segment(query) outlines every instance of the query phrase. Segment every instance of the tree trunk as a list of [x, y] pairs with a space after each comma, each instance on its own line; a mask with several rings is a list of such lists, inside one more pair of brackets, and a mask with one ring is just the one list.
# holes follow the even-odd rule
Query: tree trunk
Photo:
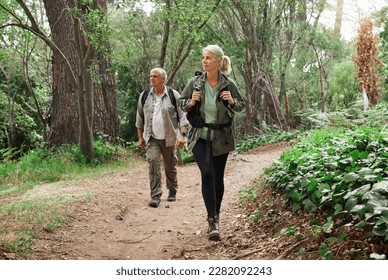
[[[111, 62], [108, 57], [111, 52], [110, 46], [106, 46], [108, 49], [108, 55], [104, 56], [100, 55], [97, 56], [98, 64], [98, 68], [96, 72], [99, 78], [94, 80], [100, 80], [100, 83], [94, 82], [94, 115], [93, 126], [94, 130], [100, 131], [109, 137], [111, 142], [116, 142], [119, 135], [119, 121], [116, 104], [115, 79], [115, 74], [111, 70]], [[98, 4], [100, 10], [107, 11], [107, 0], [99, 0]]]
[[363, 102], [363, 106], [364, 112], [366, 112], [368, 108], [369, 104], [369, 101], [367, 93], [365, 88], [363, 88], [362, 91]]
[[[79, 130], [78, 119], [78, 109], [75, 89], [71, 83], [69, 77], [66, 75], [65, 68], [59, 55], [54, 52], [52, 63], [53, 82], [52, 87], [53, 100], [52, 101], [52, 110], [50, 116], [50, 129], [49, 142], [51, 145], [58, 146], [65, 143], [77, 143]], [[45, 8], [51, 30], [53, 42], [59, 47], [70, 63], [75, 73], [78, 73], [77, 64], [76, 49], [74, 37], [74, 31], [71, 16], [67, 11], [67, 7], [65, 1], [57, 0], [44, 0]]]
[[94, 116], [93, 125], [94, 129], [103, 133], [110, 138], [109, 141], [116, 142], [118, 138], [119, 134], [119, 121], [116, 104], [115, 81], [115, 76], [111, 69], [111, 62], [107, 59], [102, 57], [98, 59], [100, 61], [98, 71], [99, 76], [101, 80], [99, 84], [94, 83]]
[[341, 35], [341, 30], [342, 22], [343, 12], [344, 0], [337, 0], [336, 14], [334, 30], [334, 34], [340, 37]]
[[[110, 140], [116, 140], [118, 135], [119, 123], [116, 108], [115, 85], [114, 75], [110, 70], [110, 61], [102, 56], [97, 57], [99, 67], [97, 67], [91, 75], [88, 71], [91, 64], [85, 63], [83, 66], [85, 53], [82, 48], [91, 46], [78, 45], [84, 41], [80, 41], [78, 36], [76, 41], [76, 34], [82, 34], [83, 30], [76, 30], [75, 20], [71, 16], [68, 10], [71, 1], [55, 0], [44, 0], [46, 12], [51, 29], [53, 42], [58, 46], [70, 63], [75, 75], [78, 79], [78, 88], [71, 84], [70, 80], [66, 73], [59, 55], [54, 52], [53, 61], [53, 98], [51, 118], [51, 130], [49, 138], [49, 144], [57, 146], [66, 143], [78, 143], [83, 145], [82, 149], [87, 154], [91, 153], [92, 135], [93, 131], [98, 131], [110, 137]], [[103, 10], [108, 6], [105, 0], [101, 0], [94, 4]]]
[[268, 112], [267, 121], [268, 124], [276, 124], [279, 128], [285, 131], [289, 130], [284, 116], [281, 109], [280, 104], [278, 97], [275, 92], [271, 75], [267, 75], [264, 73], [262, 73], [260, 83], [262, 86], [265, 99], [266, 108]]

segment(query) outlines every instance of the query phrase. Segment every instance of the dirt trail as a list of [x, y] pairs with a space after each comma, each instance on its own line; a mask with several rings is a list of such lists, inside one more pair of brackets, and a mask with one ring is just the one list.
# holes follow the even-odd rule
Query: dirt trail
[[[265, 167], [269, 167], [274, 160], [286, 149], [286, 145], [272, 145], [257, 150], [253, 153], [245, 154], [231, 154], [228, 160], [225, 178], [225, 192], [220, 223], [222, 238], [221, 242], [208, 242], [207, 237], [207, 226], [205, 208], [201, 196], [199, 171], [195, 163], [178, 168], [178, 176], [179, 188], [176, 202], [166, 201], [167, 193], [165, 185], [161, 203], [158, 208], [151, 208], [147, 205], [149, 200], [148, 173], [146, 163], [131, 170], [111, 174], [95, 179], [87, 179], [71, 182], [61, 182], [54, 186], [57, 192], [83, 192], [90, 193], [92, 197], [90, 201], [77, 205], [76, 214], [73, 221], [64, 227], [47, 234], [47, 238], [34, 240], [34, 247], [28, 259], [64, 259], [77, 260], [81, 259], [100, 260], [120, 260], [206, 259], [228, 259], [242, 253], [242, 249], [257, 250], [255, 257], [270, 259], [274, 256], [254, 248], [246, 248], [237, 244], [242, 239], [235, 233], [245, 234], [243, 216], [238, 195], [240, 191], [248, 188]], [[27, 195], [38, 195], [33, 192]]]

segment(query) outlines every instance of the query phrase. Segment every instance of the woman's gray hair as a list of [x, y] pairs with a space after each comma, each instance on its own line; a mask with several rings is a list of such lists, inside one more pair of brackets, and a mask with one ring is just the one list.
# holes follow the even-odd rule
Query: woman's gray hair
[[217, 45], [208, 45], [207, 47], [203, 48], [203, 51], [208, 51], [216, 55], [216, 57], [220, 59], [221, 62], [220, 67], [220, 71], [225, 74], [229, 74], [231, 71], [231, 61], [230, 57], [226, 56], [223, 51], [222, 48]]
[[167, 73], [163, 68], [157, 67], [150, 70], [152, 71], [149, 72], [153, 72], [153, 71], [157, 72], [163, 77], [166, 82], [167, 78]]

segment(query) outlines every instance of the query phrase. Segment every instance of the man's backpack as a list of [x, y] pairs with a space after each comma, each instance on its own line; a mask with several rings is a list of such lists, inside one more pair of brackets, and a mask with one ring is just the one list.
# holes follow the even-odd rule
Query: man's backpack
[[[167, 87], [167, 91], [171, 102], [175, 109], [177, 115], [177, 119], [179, 122], [179, 115], [177, 109], [177, 104], [175, 96], [171, 87]], [[141, 101], [142, 106], [144, 106], [145, 103], [150, 91], [150, 89], [146, 89], [148, 90], [144, 90], [142, 94]]]

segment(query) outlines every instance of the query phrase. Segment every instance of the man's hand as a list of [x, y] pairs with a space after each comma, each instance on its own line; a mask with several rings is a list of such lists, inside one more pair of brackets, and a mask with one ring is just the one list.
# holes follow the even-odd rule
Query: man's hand
[[145, 138], [141, 137], [138, 142], [139, 142], [139, 148], [141, 149], [145, 149], [146, 144], [144, 139]]
[[185, 137], [181, 135], [180, 134], [177, 138], [175, 146], [178, 149], [182, 149], [180, 148], [184, 147], [185, 141]]

